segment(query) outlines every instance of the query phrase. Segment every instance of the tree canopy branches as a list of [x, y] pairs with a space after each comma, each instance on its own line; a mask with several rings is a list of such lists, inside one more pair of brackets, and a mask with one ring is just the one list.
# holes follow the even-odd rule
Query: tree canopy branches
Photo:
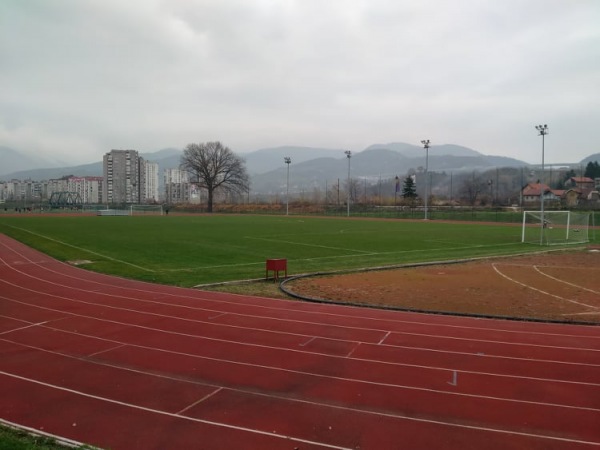
[[191, 176], [191, 181], [201, 187], [207, 190], [208, 196], [207, 210], [212, 213], [214, 193], [218, 188], [228, 192], [241, 193], [247, 191], [249, 187], [249, 177], [247, 173], [244, 160], [233, 153], [230, 149], [219, 142], [219, 141], [196, 144], [192, 143], [187, 145], [181, 158], [180, 167], [188, 172]]

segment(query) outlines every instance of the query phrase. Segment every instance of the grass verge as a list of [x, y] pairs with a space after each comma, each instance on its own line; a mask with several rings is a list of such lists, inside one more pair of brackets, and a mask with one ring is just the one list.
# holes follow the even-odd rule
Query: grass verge
[[76, 447], [63, 445], [52, 438], [44, 436], [31, 434], [23, 430], [9, 427], [0, 423], [0, 450], [63, 450], [76, 448], [81, 449], [90, 449], [91, 447], [84, 446]]

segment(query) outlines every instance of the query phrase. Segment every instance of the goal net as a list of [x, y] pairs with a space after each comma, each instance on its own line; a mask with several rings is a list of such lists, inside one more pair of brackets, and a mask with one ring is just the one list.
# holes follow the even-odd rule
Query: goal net
[[570, 211], [524, 211], [523, 215], [522, 236], [522, 242], [527, 243], [533, 243], [541, 245], [550, 245], [573, 244], [584, 243], [589, 241], [589, 224], [590, 214]]
[[130, 205], [130, 215], [163, 215], [163, 209], [162, 205], [149, 205], [140, 204], [136, 205]]

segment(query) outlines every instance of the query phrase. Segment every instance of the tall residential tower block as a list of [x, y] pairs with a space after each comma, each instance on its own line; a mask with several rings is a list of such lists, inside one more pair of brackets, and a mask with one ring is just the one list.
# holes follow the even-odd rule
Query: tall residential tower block
[[103, 176], [104, 180], [103, 193], [103, 203], [112, 204], [135, 204], [144, 202], [145, 193], [145, 177], [144, 160], [141, 158], [136, 150], [113, 150], [105, 154], [103, 160]]

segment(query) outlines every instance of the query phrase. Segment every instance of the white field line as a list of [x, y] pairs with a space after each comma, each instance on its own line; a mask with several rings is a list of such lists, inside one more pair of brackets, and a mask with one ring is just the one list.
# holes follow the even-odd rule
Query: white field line
[[313, 244], [289, 241], [278, 239], [258, 237], [246, 236], [245, 235], [244, 239], [254, 240], [258, 240], [292, 245], [297, 246], [304, 246], [308, 247], [328, 249], [335, 250], [339, 250], [360, 253], [372, 254], [373, 252], [342, 247], [337, 247]]
[[585, 312], [573, 313], [567, 313], [561, 315], [563, 316], [587, 316], [600, 315], [600, 310], [596, 311]]
[[[375, 257], [395, 255], [426, 253], [434, 251], [461, 250], [465, 250], [479, 248], [489, 248], [513, 245], [512, 243], [506, 243], [504, 244], [483, 245], [452, 247], [446, 247], [430, 249], [401, 250], [397, 251], [377, 252], [362, 251], [360, 254], [361, 257]], [[258, 265], [264, 265], [265, 261], [256, 262], [229, 264], [198, 266], [174, 269], [162, 269], [159, 271], [167, 272], [171, 272], [197, 270], [206, 270], [218, 268]], [[288, 262], [307, 262], [337, 260], [352, 258], [356, 258], [357, 254], [351, 254], [347, 255], [338, 255], [317, 257], [288, 259]], [[325, 247], [321, 247], [356, 252], [361, 252], [360, 250], [356, 250], [333, 247]], [[307, 246], [312, 244], [306, 244], [289, 242], [290, 244]], [[254, 239], [263, 239], [261, 238], [251, 238]], [[503, 252], [498, 255], [504, 255]], [[285, 241], [277, 241], [284, 243]]]
[[543, 272], [537, 265], [533, 266], [536, 271], [542, 275], [547, 277], [555, 281], [574, 287], [591, 293], [598, 294], [600, 295], [600, 292], [595, 290], [586, 288], [582, 286], [560, 279]]
[[521, 282], [514, 279], [501, 272], [497, 267], [495, 263], [493, 263], [492, 266], [497, 273], [501, 276], [510, 281], [514, 283], [524, 287], [554, 298], [564, 301], [572, 303], [592, 309], [598, 309], [598, 307], [579, 302], [575, 300], [569, 299], [550, 293]]
[[[377, 322], [382, 321], [397, 324], [410, 324], [428, 327], [429, 326], [452, 329], [479, 330], [502, 332], [510, 334], [538, 335], [583, 338], [577, 335], [524, 331], [520, 330], [508, 330], [490, 327], [480, 327], [446, 324], [434, 324], [417, 321], [363, 317], [364, 320]], [[163, 305], [186, 309], [222, 313], [222, 311], [208, 308], [201, 308], [149, 300], [104, 293], [93, 290], [86, 290], [65, 285], [33, 276], [13, 267], [9, 266], [12, 270], [30, 278], [71, 290], [79, 290], [83, 292], [134, 300], [140, 302]], [[345, 328], [374, 331], [386, 333], [388, 329], [358, 327], [352, 327], [340, 325], [333, 325], [328, 323], [274, 318], [269, 316], [256, 315], [228, 312], [228, 314], [235, 315], [242, 317], [258, 318], [286, 322]], [[284, 303], [282, 308], [270, 306], [256, 305], [250, 305], [263, 310], [270, 310], [291, 312], [339, 318], [347, 318], [352, 316], [321, 311], [317, 312], [289, 308], [289, 301], [270, 299], [276, 303]], [[97, 285], [113, 287], [109, 284], [87, 279], [83, 277], [76, 277], [53, 270], [44, 265], [38, 265], [42, 270], [59, 275], [63, 278], [67, 277], [75, 280]], [[163, 295], [196, 300], [204, 300], [202, 297], [168, 293], [160, 293]], [[126, 287], [121, 289], [137, 292], [148, 293], [156, 293], [152, 290], [146, 290]], [[222, 303], [229, 305], [234, 302], [214, 299], [206, 299], [211, 302]], [[600, 336], [585, 336], [585, 339], [600, 339]], [[182, 288], [174, 288], [174, 290], [185, 292], [189, 291]], [[4, 244], [0, 244], [17, 254], [15, 250], [11, 249]], [[428, 336], [445, 337], [445, 336], [426, 334]], [[497, 323], [497, 321], [485, 320], [484, 321]], [[245, 301], [243, 306], [249, 306]], [[87, 273], [82, 270], [82, 274]]]
[[[523, 267], [527, 267], [529, 268], [533, 266], [530, 264], [517, 263], [503, 262], [502, 265], [510, 266]], [[578, 267], [577, 270], [580, 271], [599, 271], [598, 267]], [[573, 269], [573, 266], [551, 265], [553, 266], [545, 266], [543, 267], [548, 267], [560, 269]], [[528, 256], [526, 255], [520, 255], [523, 256]]]
[[151, 272], [155, 272], [155, 270], [150, 269], [131, 263], [108, 256], [91, 250], [80, 247], [70, 244], [64, 242], [23, 228], [9, 225], [12, 228], [18, 229], [31, 234], [68, 247], [74, 248], [81, 251], [85, 252], [120, 263], [124, 264], [146, 271]]
[[[64, 245], [94, 254], [104, 258], [135, 267], [142, 270], [152, 272], [179, 272], [199, 270], [208, 270], [229, 267], [234, 267], [255, 266], [264, 265], [264, 261], [243, 263], [212, 265], [199, 266], [171, 269], [161, 269], [157, 270], [145, 268], [125, 261], [114, 258], [86, 249], [75, 246], [19, 227], [11, 226], [12, 227]], [[430, 249], [399, 251], [383, 252], [372, 252], [345, 248], [331, 247], [280, 240], [269, 238], [265, 238], [246, 236], [247, 239], [253, 239], [285, 243], [295, 245], [309, 246], [355, 252], [359, 252], [364, 256], [401, 255], [401, 254], [418, 253], [445, 250], [462, 250], [479, 248], [509, 246], [515, 244], [511, 243], [498, 244], [452, 247], [447, 247]], [[299, 262], [306, 261], [320, 261], [353, 258], [357, 256], [353, 254], [351, 255], [341, 255], [321, 257], [294, 259], [287, 259], [290, 261], [295, 261]], [[447, 242], [442, 240], [438, 241], [432, 240], [428, 242]], [[450, 244], [455, 243], [451, 241], [446, 241]]]

